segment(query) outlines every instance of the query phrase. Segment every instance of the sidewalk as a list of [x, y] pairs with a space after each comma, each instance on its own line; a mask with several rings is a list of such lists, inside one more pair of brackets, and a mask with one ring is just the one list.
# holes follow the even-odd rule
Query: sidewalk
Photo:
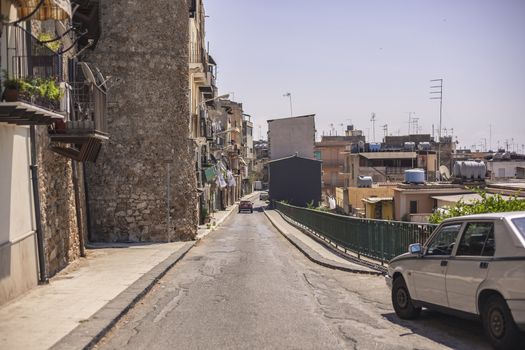
[[265, 213], [268, 218], [281, 234], [286, 238], [304, 254], [308, 258], [312, 261], [323, 266], [350, 272], [380, 275], [383, 274], [377, 270], [355, 263], [343, 258], [334, 252], [316, 241], [287, 222], [279, 213], [274, 210], [266, 210]]
[[[93, 345], [131, 307], [178, 261], [195, 245], [196, 241], [188, 242], [117, 244], [92, 244], [87, 250], [87, 257], [73, 263], [51, 279], [49, 284], [36, 287], [24, 295], [0, 307], [0, 349], [18, 350], [49, 349], [82, 349]], [[236, 203], [225, 210], [213, 214], [215, 225], [209, 228], [204, 225], [199, 227], [196, 239], [200, 240], [216, 228], [238, 208]], [[251, 198], [259, 194], [255, 192], [242, 198]]]

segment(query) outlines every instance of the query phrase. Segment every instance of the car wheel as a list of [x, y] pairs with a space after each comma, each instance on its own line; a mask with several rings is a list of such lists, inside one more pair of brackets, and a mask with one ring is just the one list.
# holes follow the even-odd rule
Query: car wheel
[[253, 213], [253, 209], [252, 210], [251, 208], [250, 213]]
[[482, 311], [482, 320], [485, 331], [495, 349], [523, 349], [524, 337], [517, 327], [513, 319], [510, 311], [504, 299], [498, 295], [493, 295], [488, 298]]
[[403, 277], [399, 277], [394, 280], [392, 288], [392, 303], [395, 311], [398, 317], [402, 319], [413, 319], [418, 317], [421, 311], [421, 307], [417, 307], [413, 305], [411, 297]]

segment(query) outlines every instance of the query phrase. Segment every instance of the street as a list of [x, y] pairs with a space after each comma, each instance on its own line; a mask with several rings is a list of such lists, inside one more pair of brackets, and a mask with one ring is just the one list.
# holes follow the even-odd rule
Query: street
[[96, 345], [96, 349], [225, 349], [253, 348], [338, 349], [490, 349], [483, 335], [481, 324], [427, 311], [423, 312], [420, 319], [413, 321], [402, 321], [394, 314], [390, 301], [390, 293], [382, 277], [354, 274], [322, 267], [311, 262], [277, 232], [260, 209], [262, 202], [256, 202], [254, 214], [234, 214], [219, 228], [204, 239], [164, 276], [142, 300], [124, 316], [108, 334]]

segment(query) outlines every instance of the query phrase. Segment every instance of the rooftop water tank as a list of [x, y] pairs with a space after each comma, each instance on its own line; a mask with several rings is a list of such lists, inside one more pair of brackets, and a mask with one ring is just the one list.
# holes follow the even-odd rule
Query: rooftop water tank
[[358, 176], [357, 182], [357, 186], [361, 188], [368, 188], [372, 187], [373, 183], [373, 180], [371, 176]]
[[423, 169], [411, 169], [405, 171], [405, 183], [414, 184], [423, 184], [425, 181], [425, 173]]
[[358, 152], [364, 152], [365, 150], [365, 142], [363, 141], [358, 141]]
[[420, 142], [418, 145], [418, 149], [422, 151], [427, 151], [431, 150], [431, 146], [429, 142]]
[[381, 149], [381, 143], [375, 142], [371, 142], [369, 145], [369, 151], [372, 152], [379, 152]]
[[415, 149], [415, 143], [413, 142], [405, 142], [404, 145], [404, 150], [409, 151], [414, 151]]
[[473, 161], [456, 161], [454, 165], [453, 173], [455, 177], [464, 179], [469, 180], [484, 180], [486, 173], [486, 167], [485, 163], [481, 162]]

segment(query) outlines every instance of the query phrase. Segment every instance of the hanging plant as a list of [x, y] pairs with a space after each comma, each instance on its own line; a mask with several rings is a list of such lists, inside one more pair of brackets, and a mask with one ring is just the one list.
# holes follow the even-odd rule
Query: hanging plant
[[51, 41], [56, 38], [50, 33], [44, 32], [43, 32], [38, 35], [38, 41], [42, 43], [48, 48], [54, 52], [58, 52], [61, 46], [61, 44], [60, 40]]

